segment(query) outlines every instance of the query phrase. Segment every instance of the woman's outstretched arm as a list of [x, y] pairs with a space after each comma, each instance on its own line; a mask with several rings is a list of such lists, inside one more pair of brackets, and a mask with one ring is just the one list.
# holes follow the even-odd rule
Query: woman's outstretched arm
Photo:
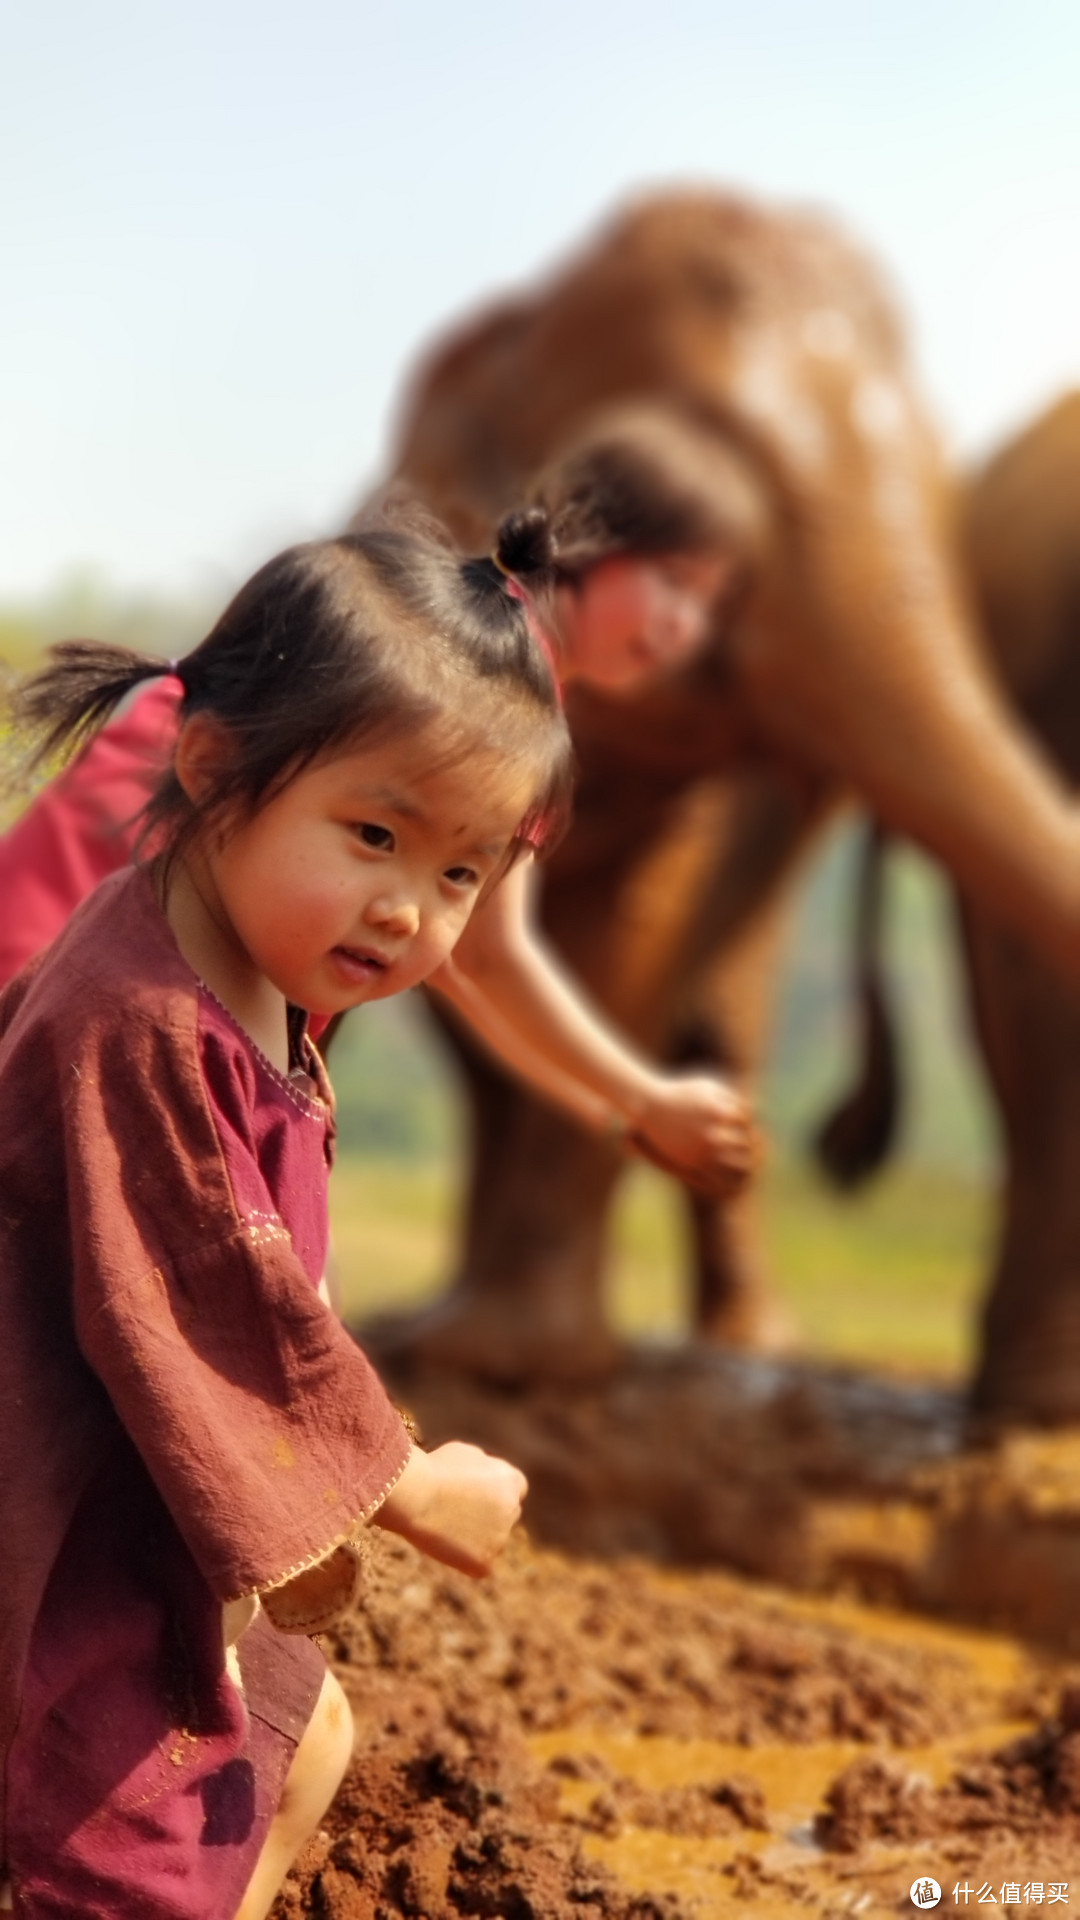
[[718, 1076], [663, 1073], [638, 1052], [604, 1018], [562, 968], [531, 925], [529, 909], [529, 862], [520, 862], [478, 908], [450, 960], [429, 980], [508, 1066], [592, 1130], [618, 1138], [698, 1189], [719, 1194], [736, 1189], [751, 1172], [755, 1157], [755, 1135], [747, 1102]]

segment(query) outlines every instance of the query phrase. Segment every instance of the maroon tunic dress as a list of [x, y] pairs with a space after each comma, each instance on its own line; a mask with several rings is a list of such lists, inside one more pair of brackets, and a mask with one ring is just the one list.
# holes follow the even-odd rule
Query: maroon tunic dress
[[[0, 1861], [24, 1920], [88, 1914], [119, 1920], [229, 1920], [242, 1897], [326, 1668], [312, 1640], [270, 1625], [313, 1626], [352, 1590], [356, 1528], [376, 1510], [405, 1465], [410, 1442], [370, 1365], [316, 1293], [326, 1249], [326, 1181], [333, 1136], [331, 1097], [313, 1048], [289, 1078], [274, 1069], [185, 964], [143, 871], [107, 879], [50, 949], [0, 996], [0, 1505], [4, 1566], [0, 1630]], [[261, 1592], [266, 1606], [227, 1656], [222, 1607]]]

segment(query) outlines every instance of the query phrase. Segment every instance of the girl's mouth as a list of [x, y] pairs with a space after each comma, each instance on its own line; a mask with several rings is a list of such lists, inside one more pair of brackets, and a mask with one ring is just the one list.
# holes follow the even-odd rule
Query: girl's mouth
[[355, 949], [339, 945], [331, 951], [340, 969], [349, 979], [357, 983], [372, 981], [385, 973], [389, 964], [388, 959], [371, 949]]

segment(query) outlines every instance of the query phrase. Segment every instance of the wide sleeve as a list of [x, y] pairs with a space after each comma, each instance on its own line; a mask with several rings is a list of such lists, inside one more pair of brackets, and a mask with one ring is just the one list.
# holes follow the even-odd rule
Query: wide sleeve
[[[172, 1001], [169, 1016], [152, 1021], [138, 1008], [122, 1022], [104, 1019], [84, 1030], [67, 1076], [63, 1112], [72, 1240], [73, 1300], [77, 1338], [213, 1592], [223, 1601], [277, 1589], [284, 1624], [311, 1631], [338, 1608], [356, 1583], [356, 1530], [382, 1503], [409, 1459], [410, 1438], [368, 1360], [315, 1292], [271, 1201], [253, 1214], [239, 1211], [198, 1067], [193, 1010]], [[314, 1599], [301, 1577], [320, 1568]]]

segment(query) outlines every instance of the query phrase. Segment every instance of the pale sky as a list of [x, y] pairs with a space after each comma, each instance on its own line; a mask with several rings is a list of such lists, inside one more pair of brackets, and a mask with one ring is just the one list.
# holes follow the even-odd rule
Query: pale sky
[[417, 347], [480, 300], [544, 267], [629, 190], [654, 181], [707, 180], [835, 210], [886, 264], [913, 326], [918, 364], [954, 447], [981, 453], [1080, 373], [1080, 7], [1068, 0], [652, 0], [560, 0], [527, 9], [483, 0], [303, 0], [0, 0], [0, 601], [33, 594], [87, 564], [119, 587], [217, 594], [283, 542], [332, 529], [377, 469], [396, 397]]

